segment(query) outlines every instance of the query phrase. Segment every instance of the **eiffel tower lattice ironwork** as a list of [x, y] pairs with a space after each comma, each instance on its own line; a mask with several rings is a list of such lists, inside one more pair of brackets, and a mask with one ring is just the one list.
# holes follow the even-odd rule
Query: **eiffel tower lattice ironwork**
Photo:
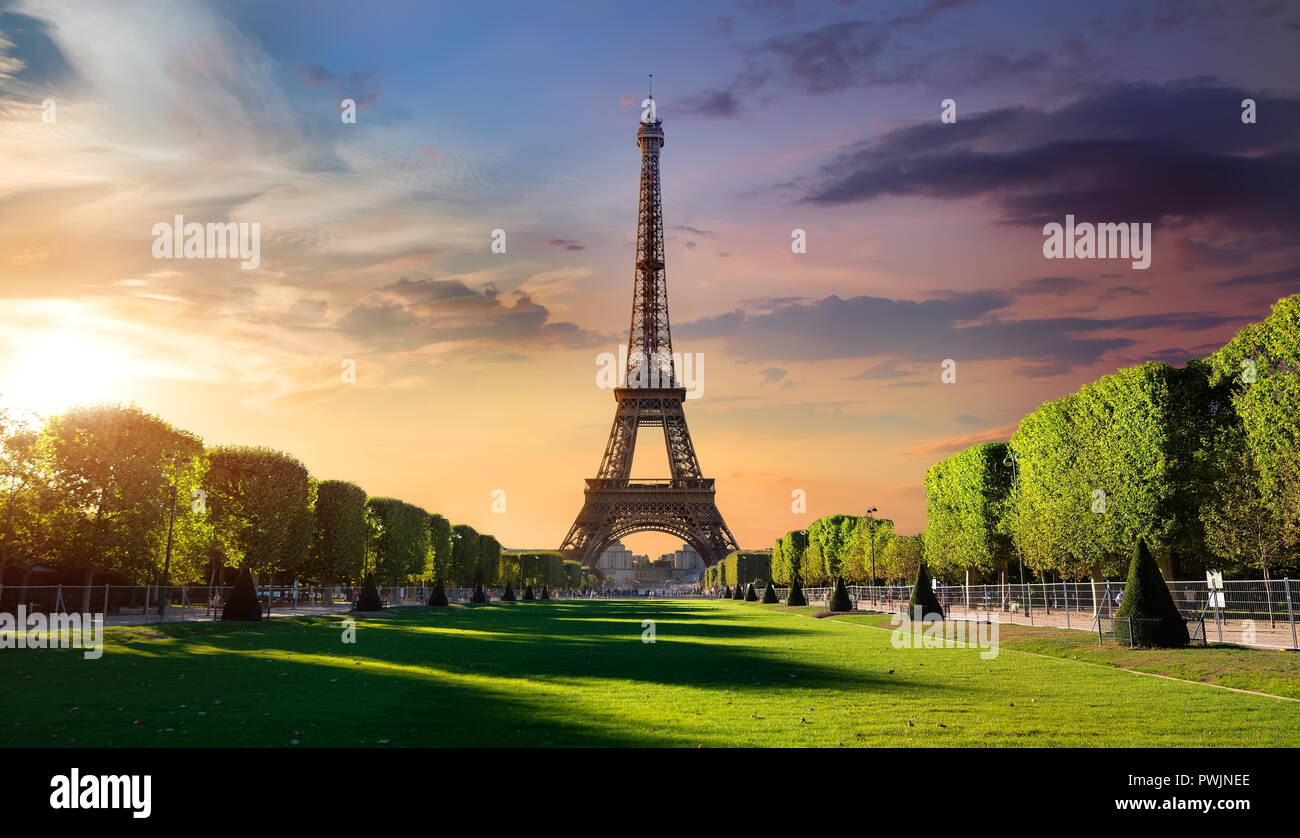
[[[608, 545], [632, 532], [651, 530], [675, 534], [697, 551], [706, 565], [712, 565], [738, 546], [716, 505], [714, 480], [703, 476], [684, 416], [685, 389], [681, 384], [673, 356], [667, 302], [659, 160], [664, 137], [661, 121], [655, 116], [652, 96], [636, 136], [642, 157], [641, 168], [633, 306], [623, 387], [615, 388], [616, 414], [597, 478], [586, 480], [585, 502], [561, 547], [566, 556], [593, 568]], [[639, 428], [662, 428], [672, 476], [664, 480], [632, 479], [630, 474]]]

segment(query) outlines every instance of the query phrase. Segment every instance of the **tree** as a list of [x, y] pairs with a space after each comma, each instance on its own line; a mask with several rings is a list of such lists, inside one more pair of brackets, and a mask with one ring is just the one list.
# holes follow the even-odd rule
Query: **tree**
[[161, 571], [174, 481], [183, 480], [184, 460], [195, 458], [203, 448], [199, 439], [134, 406], [99, 405], [75, 408], [47, 421], [35, 446], [50, 494], [45, 519], [45, 561], [84, 572], [83, 610], [89, 610], [89, 588], [96, 572], [117, 572], [136, 582], [152, 581]]
[[431, 566], [430, 570], [435, 580], [450, 581], [455, 579], [452, 556], [451, 525], [446, 518], [438, 514], [431, 514], [428, 520], [431, 557]]
[[478, 534], [470, 525], [459, 524], [451, 527], [451, 569], [452, 579], [459, 585], [466, 585], [484, 582], [478, 562]]
[[492, 535], [478, 534], [478, 547], [477, 562], [481, 579], [488, 584], [495, 584], [499, 579], [499, 574], [502, 552], [500, 543]]
[[432, 590], [427, 604], [431, 607], [444, 607], [449, 605], [445, 590], [441, 581], [437, 581]]
[[924, 558], [924, 538], [920, 535], [909, 535], [907, 536], [895, 536], [891, 538], [882, 555], [878, 559], [878, 569], [882, 577], [889, 582], [898, 582], [914, 579]]
[[251, 574], [246, 566], [240, 571], [233, 589], [227, 602], [223, 605], [222, 616], [222, 621], [262, 621], [262, 608], [257, 596]]
[[1011, 484], [1012, 469], [1003, 463], [1007, 455], [1007, 446], [1002, 443], [986, 443], [968, 448], [932, 466], [926, 473], [927, 525], [924, 534], [925, 555], [944, 570], [963, 573], [986, 571], [999, 568], [1005, 572], [1013, 554], [1011, 538], [998, 527]]
[[394, 584], [424, 575], [429, 555], [429, 513], [420, 507], [392, 498], [369, 498], [365, 504], [371, 527], [371, 535], [368, 549], [374, 574], [387, 584]]
[[846, 559], [843, 565], [843, 576], [853, 582], [864, 584], [875, 584], [872, 574], [873, 556], [874, 560], [876, 579], [884, 577], [883, 555], [895, 537], [894, 522], [890, 519], [861, 516], [853, 519], [854, 523], [848, 537]]
[[41, 500], [45, 495], [38, 467], [37, 444], [39, 432], [12, 408], [0, 407], [0, 593], [3, 589], [4, 575], [7, 565], [16, 562], [33, 565], [41, 534]]
[[923, 620], [933, 616], [943, 621], [944, 615], [942, 607], [932, 587], [931, 580], [926, 563], [922, 561], [919, 565], [908, 606], [908, 614], [910, 618]]
[[746, 589], [744, 597], [745, 601], [753, 602], [758, 601], [758, 597], [752, 582], [750, 582]]
[[[1270, 579], [1270, 570], [1279, 567], [1291, 554], [1300, 536], [1294, 518], [1278, 514], [1275, 505], [1269, 502], [1249, 448], [1245, 444], [1240, 427], [1229, 430], [1230, 438], [1216, 447], [1220, 472], [1209, 501], [1201, 507], [1201, 516], [1205, 529], [1207, 547], [1229, 567], [1251, 567], [1261, 569], [1265, 579]], [[1300, 485], [1300, 481], [1278, 480], [1283, 489]]]
[[526, 587], [523, 599], [526, 601], [534, 601], [535, 597], [533, 589], [531, 584]]
[[779, 602], [777, 597], [771, 580], [769, 579], [765, 587], [762, 599], [763, 604], [774, 604]]
[[806, 531], [792, 531], [786, 533], [779, 541], [779, 550], [774, 549], [773, 554], [772, 576], [775, 581], [786, 584], [803, 579], [804, 560], [808, 542], [808, 535]]
[[806, 562], [805, 578], [811, 581], [815, 578], [826, 579], [843, 577], [848, 562], [850, 542], [858, 521], [853, 515], [837, 514], [821, 518], [813, 522], [808, 529], [809, 553], [813, 558]]
[[471, 603], [486, 603], [486, 596], [481, 582], [476, 582], [474, 588], [471, 599]]
[[312, 512], [313, 522], [313, 536], [309, 551], [308, 571], [328, 588], [337, 580], [352, 582], [360, 578], [364, 572], [367, 543], [370, 534], [367, 521], [366, 495], [363, 489], [355, 484], [339, 480], [325, 480], [317, 483], [316, 498]]
[[1174, 602], [1163, 577], [1144, 540], [1139, 538], [1135, 547], [1120, 605], [1115, 616], [1114, 626], [1117, 639], [1131, 640], [1134, 645], [1145, 647], [1184, 647], [1190, 643], [1186, 623]]
[[549, 587], [544, 584], [541, 591], [540, 600], [550, 600], [551, 598], [549, 591]]
[[311, 507], [311, 482], [306, 468], [290, 455], [264, 447], [222, 446], [210, 450], [208, 468], [203, 480], [208, 512], [214, 526], [231, 550], [233, 562], [254, 572], [297, 572], [304, 568], [313, 530]]
[[507, 581], [505, 585], [502, 597], [502, 602], [516, 602], [516, 596], [514, 590], [510, 581]]
[[738, 601], [743, 601], [744, 597], [743, 587], [738, 582], [733, 589], [732, 596], [733, 600]]
[[797, 606], [807, 606], [807, 600], [803, 593], [799, 581], [796, 579], [792, 584], [787, 598], [786, 605], [790, 607]]

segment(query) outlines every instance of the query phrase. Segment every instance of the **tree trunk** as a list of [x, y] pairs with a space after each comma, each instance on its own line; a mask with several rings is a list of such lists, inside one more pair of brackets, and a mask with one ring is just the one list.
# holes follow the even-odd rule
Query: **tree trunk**
[[1157, 552], [1155, 557], [1159, 568], [1164, 579], [1168, 583], [1174, 581], [1176, 572], [1176, 564], [1172, 549], [1165, 549]]
[[91, 567], [86, 570], [86, 575], [83, 584], [83, 596], [81, 608], [81, 613], [85, 614], [90, 612], [91, 587], [93, 582], [95, 571], [94, 567]]

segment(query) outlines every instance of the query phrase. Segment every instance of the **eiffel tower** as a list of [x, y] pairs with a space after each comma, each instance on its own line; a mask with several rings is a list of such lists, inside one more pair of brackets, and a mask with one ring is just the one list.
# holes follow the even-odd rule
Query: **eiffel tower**
[[[633, 303], [624, 385], [615, 389], [616, 414], [597, 477], [586, 481], [585, 502], [561, 547], [566, 556], [594, 568], [606, 547], [630, 533], [649, 530], [671, 533], [692, 546], [708, 566], [719, 561], [738, 546], [715, 504], [714, 479], [703, 477], [682, 409], [686, 396], [673, 358], [667, 301], [659, 157], [665, 139], [661, 121], [655, 116], [652, 91], [636, 137], [642, 153]], [[665, 480], [631, 479], [630, 474], [639, 428], [662, 428], [672, 476]]]

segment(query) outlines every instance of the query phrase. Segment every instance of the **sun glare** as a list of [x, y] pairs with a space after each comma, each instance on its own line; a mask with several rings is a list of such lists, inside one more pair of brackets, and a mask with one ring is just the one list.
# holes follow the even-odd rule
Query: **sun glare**
[[119, 356], [105, 342], [80, 333], [68, 331], [46, 332], [17, 348], [4, 368], [0, 383], [0, 403], [32, 411], [42, 416], [56, 414], [75, 404], [96, 402], [109, 397], [120, 374]]

